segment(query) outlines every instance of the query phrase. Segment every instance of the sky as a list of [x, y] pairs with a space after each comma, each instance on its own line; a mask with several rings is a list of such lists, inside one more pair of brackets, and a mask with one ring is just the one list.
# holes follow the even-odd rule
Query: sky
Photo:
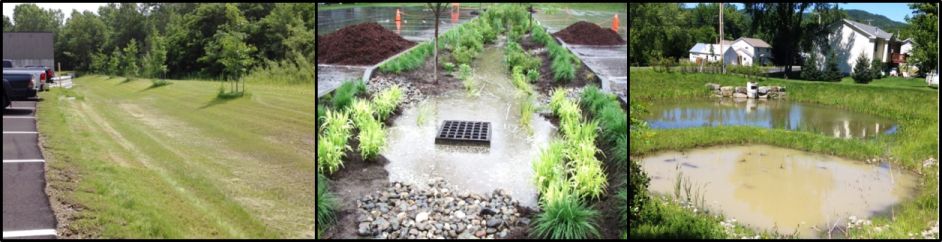
[[[905, 23], [904, 16], [913, 14], [912, 12], [906, 3], [837, 3], [841, 9], [850, 9], [863, 10], [871, 13], [883, 15], [892, 20], [899, 22]], [[736, 5], [737, 9], [743, 9], [744, 5], [741, 3], [731, 3], [732, 5]], [[695, 3], [686, 3], [685, 7], [692, 8], [697, 4]]]
[[[59, 9], [62, 11], [64, 18], [63, 25], [65, 22], [71, 15], [73, 9], [81, 12], [87, 10], [97, 13], [98, 8], [101, 6], [107, 5], [107, 3], [36, 3], [37, 6], [44, 9]], [[13, 22], [13, 12], [16, 5], [23, 4], [21, 3], [6, 3], [2, 3], [3, 15], [8, 17]]]

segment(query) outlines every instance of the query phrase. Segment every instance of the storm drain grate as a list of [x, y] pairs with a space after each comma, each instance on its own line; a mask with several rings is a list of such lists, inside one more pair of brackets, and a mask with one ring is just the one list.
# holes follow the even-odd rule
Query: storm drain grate
[[445, 120], [436, 137], [436, 143], [465, 143], [490, 144], [490, 122], [461, 121]]

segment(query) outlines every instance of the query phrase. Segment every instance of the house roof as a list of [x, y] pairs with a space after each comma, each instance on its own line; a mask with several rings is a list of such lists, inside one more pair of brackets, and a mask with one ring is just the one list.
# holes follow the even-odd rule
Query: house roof
[[844, 22], [865, 33], [871, 36], [871, 38], [877, 37], [875, 38], [889, 39], [894, 35], [889, 33], [888, 33], [877, 27], [857, 22], [847, 19], [843, 19]]
[[760, 39], [752, 38], [741, 37], [736, 41], [741, 40], [754, 47], [761, 48], [772, 48], [769, 44], [764, 41]]
[[904, 44], [908, 42], [909, 43], [913, 43], [915, 42], [911, 39], [913, 38], [908, 38], [904, 40], [900, 43], [904, 43]]

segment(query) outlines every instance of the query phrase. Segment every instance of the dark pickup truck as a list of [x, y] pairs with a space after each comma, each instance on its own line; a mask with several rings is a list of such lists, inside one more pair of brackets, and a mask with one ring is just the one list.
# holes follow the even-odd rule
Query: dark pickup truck
[[4, 107], [8, 106], [9, 101], [23, 100], [37, 96], [37, 91], [34, 87], [35, 79], [34, 75], [26, 73], [3, 73]]

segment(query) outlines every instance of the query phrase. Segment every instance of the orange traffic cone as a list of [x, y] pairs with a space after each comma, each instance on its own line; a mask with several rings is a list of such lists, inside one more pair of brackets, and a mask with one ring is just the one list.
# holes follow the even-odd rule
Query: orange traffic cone
[[397, 8], [396, 13], [395, 21], [397, 21], [397, 22], [401, 21], [400, 11], [401, 10]]
[[619, 24], [619, 19], [617, 14], [615, 14], [612, 25], [611, 29], [615, 32], [618, 32]]

